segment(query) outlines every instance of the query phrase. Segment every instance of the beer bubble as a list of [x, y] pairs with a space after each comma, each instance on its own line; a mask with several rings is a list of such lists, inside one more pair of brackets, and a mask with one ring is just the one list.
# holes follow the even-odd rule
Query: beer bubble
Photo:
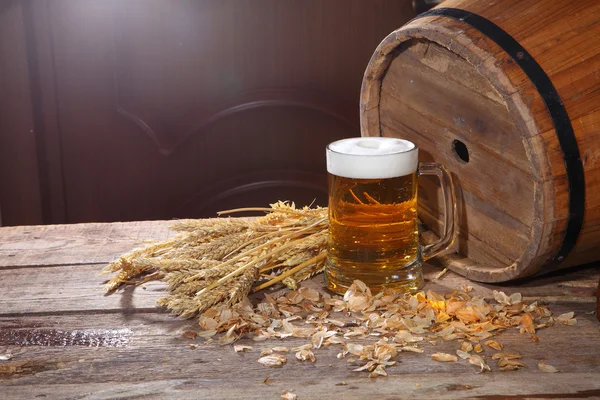
[[418, 162], [418, 150], [412, 142], [406, 140], [386, 137], [361, 137], [340, 140], [332, 143], [327, 147], [327, 169], [329, 173], [342, 177], [358, 179], [384, 179], [412, 174], [417, 170]]

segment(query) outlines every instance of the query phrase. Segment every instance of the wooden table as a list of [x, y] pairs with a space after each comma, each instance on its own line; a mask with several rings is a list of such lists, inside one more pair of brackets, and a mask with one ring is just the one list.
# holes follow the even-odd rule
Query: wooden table
[[[156, 398], [215, 398], [278, 399], [283, 391], [293, 391], [299, 399], [318, 398], [465, 398], [488, 399], [551, 398], [600, 398], [600, 324], [591, 312], [595, 310], [595, 291], [600, 273], [594, 266], [575, 269], [510, 285], [479, 285], [450, 272], [436, 281], [437, 269], [426, 266], [427, 287], [443, 293], [466, 283], [474, 285], [474, 293], [490, 298], [493, 289], [522, 293], [529, 300], [538, 299], [548, 302], [554, 315], [574, 310], [578, 323], [574, 326], [558, 325], [539, 331], [539, 344], [514, 330], [503, 333], [497, 338], [507, 349], [522, 354], [528, 369], [500, 373], [492, 362], [492, 372], [476, 373], [476, 368], [465, 363], [441, 363], [431, 360], [429, 353], [442, 352], [455, 353], [457, 342], [446, 342], [425, 348], [425, 354], [402, 353], [398, 365], [388, 368], [388, 378], [371, 379], [363, 372], [352, 372], [356, 367], [336, 358], [339, 348], [328, 347], [316, 350], [317, 363], [298, 362], [290, 354], [288, 363], [282, 368], [269, 368], [256, 363], [260, 347], [283, 345], [290, 347], [305, 343], [305, 339], [257, 343], [245, 338], [240, 343], [254, 345], [251, 353], [235, 353], [231, 347], [182, 337], [183, 331], [199, 329], [194, 320], [181, 320], [155, 307], [155, 301], [162, 295], [163, 283], [151, 282], [141, 287], [129, 287], [109, 296], [104, 295], [102, 286], [107, 276], [98, 274], [107, 262], [149, 239], [163, 239], [172, 234], [168, 221], [0, 228], [0, 354], [13, 353], [13, 359], [0, 362], [0, 399], [65, 398], [69, 399]], [[541, 361], [557, 367], [561, 372], [553, 374], [540, 372], [536, 364]], [[320, 275], [307, 284], [322, 287]], [[189, 343], [199, 344], [195, 350]]]

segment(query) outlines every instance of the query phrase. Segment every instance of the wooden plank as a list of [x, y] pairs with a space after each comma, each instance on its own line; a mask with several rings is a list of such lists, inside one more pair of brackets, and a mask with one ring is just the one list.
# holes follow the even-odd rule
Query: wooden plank
[[[459, 178], [454, 176], [457, 189], [457, 218], [455, 222], [458, 228], [458, 236], [456, 240], [460, 254], [490, 267], [503, 268], [512, 264], [525, 250], [524, 245], [530, 241], [526, 229], [520, 222], [501, 212], [469, 192], [462, 190]], [[419, 178], [419, 217], [439, 236], [443, 222], [443, 199], [438, 183], [429, 179]], [[477, 251], [482, 254], [476, 255]]]
[[[451, 81], [459, 85], [465, 86], [472, 92], [474, 96], [483, 96], [497, 103], [503, 108], [507, 107], [502, 97], [486, 78], [472, 65], [465, 60], [453, 54], [450, 55], [448, 49], [431, 42], [423, 41], [414, 44], [407, 48], [408, 52], [413, 53], [414, 60], [438, 72], [440, 79]], [[522, 163], [525, 170], [529, 168], [524, 159], [515, 157], [516, 164]], [[512, 150], [523, 151], [518, 146]]]
[[[598, 112], [598, 105], [600, 78], [596, 73], [600, 65], [600, 55], [584, 60], [577, 55], [577, 59], [582, 61], [573, 67], [549, 76], [557, 90], [573, 125], [578, 142], [582, 148], [586, 145], [581, 143], [587, 133], [581, 129], [577, 120], [582, 117]], [[535, 119], [539, 132], [544, 132], [555, 128], [546, 107], [535, 87], [527, 87], [519, 92], [519, 96], [525, 100], [528, 107]], [[589, 42], [586, 46], [593, 46]]]
[[509, 166], [530, 174], [531, 166], [507, 108], [505, 102], [498, 103], [496, 99], [491, 99], [488, 92], [494, 92], [492, 85], [471, 65], [465, 59], [434, 43], [426, 44], [413, 40], [410, 47], [397, 55], [391, 64], [382, 82], [381, 103], [381, 120], [385, 117], [393, 118], [393, 107], [387, 106], [384, 102], [388, 96], [396, 97], [398, 101], [404, 101], [422, 116], [425, 121], [412, 121], [417, 125], [431, 119], [442, 127], [440, 134], [449, 130], [452, 134], [469, 139], [478, 138], [477, 146], [482, 147], [493, 156], [498, 156]]
[[[597, 127], [600, 123], [600, 109], [594, 112], [572, 120], [573, 127], [577, 130], [577, 138], [583, 164], [586, 170], [586, 174], [597, 175], [600, 167], [600, 155], [595, 151], [595, 147], [600, 139], [600, 133]], [[557, 134], [553, 128], [530, 139], [533, 144], [545, 149], [548, 159], [548, 178], [552, 177], [565, 175], [564, 168], [564, 157], [560, 145], [557, 140]], [[592, 196], [591, 200], [598, 204], [600, 201]], [[596, 182], [592, 181], [586, 185], [590, 186]]]
[[[600, 348], [600, 328], [594, 316], [585, 314], [589, 304], [559, 304], [551, 305], [556, 313], [575, 311], [578, 321], [576, 326], [557, 325], [539, 331], [539, 344], [514, 330], [502, 333], [497, 339], [505, 346], [505, 350], [521, 354], [529, 369], [508, 373], [498, 372], [495, 363], [489, 360], [493, 373], [476, 374], [477, 369], [465, 362], [439, 363], [430, 359], [433, 352], [454, 353], [459, 345], [457, 341], [443, 341], [435, 345], [423, 344], [424, 354], [403, 353], [398, 356], [399, 364], [386, 370], [390, 377], [371, 381], [366, 374], [352, 371], [363, 363], [349, 363], [336, 357], [341, 347], [333, 346], [315, 350], [316, 363], [299, 362], [289, 353], [287, 365], [280, 368], [269, 368], [256, 363], [261, 348], [284, 345], [289, 348], [304, 344], [308, 340], [295, 338], [281, 341], [257, 342], [244, 338], [238, 343], [254, 346], [249, 353], [235, 353], [231, 347], [181, 337], [183, 331], [193, 328], [193, 322], [177, 320], [163, 314], [134, 315], [106, 314], [96, 316], [64, 315], [59, 318], [43, 316], [0, 317], [0, 327], [5, 330], [35, 333], [52, 329], [60, 329], [67, 341], [58, 341], [50, 346], [25, 345], [0, 339], [0, 346], [14, 353], [14, 358], [0, 365], [0, 371], [8, 371], [11, 365], [17, 372], [0, 374], [4, 398], [24, 398], [28, 395], [46, 394], [53, 398], [66, 396], [76, 391], [92, 393], [98, 398], [117, 398], [135, 393], [146, 395], [184, 395], [194, 389], [194, 395], [203, 398], [241, 398], [255, 398], [278, 395], [285, 390], [291, 390], [303, 398], [317, 398], [326, 394], [338, 393], [350, 398], [377, 398], [394, 393], [410, 393], [414, 396], [448, 398], [505, 394], [509, 386], [512, 394], [575, 393], [579, 391], [600, 389], [598, 379], [589, 379], [600, 374], [600, 367], [595, 350]], [[68, 341], [74, 331], [97, 332], [103, 330], [128, 329], [132, 332], [121, 346], [103, 346], [73, 345]], [[553, 375], [541, 373], [536, 366], [539, 361], [558, 367], [562, 372]], [[495, 351], [486, 347], [483, 354], [489, 358]], [[198, 349], [189, 348], [189, 343], [198, 344]], [[268, 375], [270, 384], [262, 383]], [[577, 345], [573, 345], [573, 337], [577, 337]]]
[[[153, 281], [145, 285], [146, 289], [139, 288], [128, 288], [124, 292], [109, 296], [103, 295], [103, 283], [109, 276], [99, 274], [105, 264], [120, 254], [140, 245], [147, 238], [164, 238], [174, 233], [168, 230], [169, 221], [127, 223], [69, 225], [4, 228], [0, 229], [0, 248], [4, 254], [11, 251], [16, 255], [8, 260], [12, 265], [7, 265], [6, 257], [0, 258], [5, 266], [0, 269], [0, 279], [3, 283], [4, 294], [0, 299], [0, 314], [91, 310], [145, 309], [154, 307], [154, 303], [162, 294], [163, 285]], [[513, 290], [522, 291], [528, 296], [581, 296], [581, 288], [574, 291], [560, 286], [565, 282], [574, 281], [586, 284], [588, 296], [600, 276], [600, 270], [592, 266], [554, 275], [535, 277], [521, 283]], [[432, 278], [440, 271], [437, 267], [425, 265], [425, 278], [433, 282], [433, 290], [445, 291], [457, 289], [462, 283], [474, 286], [476, 293], [489, 298], [492, 290], [512, 286], [478, 284], [453, 273], [448, 273], [439, 283]], [[313, 279], [315, 286], [321, 285], [321, 276]], [[98, 264], [68, 265], [82, 263], [87, 260]], [[36, 267], [34, 263], [39, 260], [40, 267]]]
[[473, 287], [473, 294], [486, 298], [491, 298], [493, 290], [504, 291], [508, 294], [519, 293], [531, 300], [538, 299], [550, 302], [559, 301], [567, 301], [588, 302], [592, 305], [595, 301], [595, 288], [600, 277], [600, 270], [597, 263], [585, 266], [536, 276], [514, 282], [495, 284], [472, 282], [453, 272], [449, 272], [439, 280], [433, 279], [434, 275], [427, 273], [426, 278], [431, 282], [427, 284], [427, 289], [441, 292], [456, 289], [466, 284]]
[[[256, 363], [261, 348], [282, 345], [289, 348], [306, 343], [307, 339], [259, 342], [246, 338], [240, 342], [254, 347], [250, 353], [235, 353], [231, 347], [184, 338], [182, 332], [199, 329], [196, 320], [182, 320], [156, 308], [153, 303], [163, 294], [164, 285], [155, 282], [147, 283], [145, 288], [130, 288], [109, 296], [103, 296], [102, 282], [107, 277], [98, 274], [104, 263], [114, 256], [115, 250], [140, 243], [147, 236], [168, 235], [168, 221], [150, 223], [96, 224], [50, 227], [29, 227], [27, 233], [21, 231], [22, 243], [39, 243], [35, 237], [43, 238], [48, 248], [57, 249], [49, 257], [39, 256], [44, 264], [38, 267], [31, 264], [36, 258], [35, 245], [23, 249], [30, 254], [17, 259], [20, 263], [0, 269], [4, 289], [0, 293], [0, 351], [15, 354], [13, 359], [0, 362], [0, 383], [3, 399], [26, 399], [45, 396], [49, 398], [73, 398], [82, 394], [95, 399], [143, 397], [148, 398], [277, 398], [283, 391], [291, 390], [301, 398], [321, 398], [324, 394], [352, 399], [392, 397], [402, 393], [409, 397], [445, 398], [502, 396], [509, 387], [512, 395], [539, 397], [600, 396], [600, 383], [595, 379], [600, 373], [597, 351], [600, 347], [600, 326], [590, 312], [595, 309], [595, 295], [600, 269], [591, 266], [572, 269], [506, 285], [477, 284], [451, 272], [436, 280], [440, 268], [425, 265], [426, 288], [445, 293], [465, 285], [473, 286], [472, 295], [491, 297], [493, 290], [503, 290], [508, 293], [521, 292], [527, 300], [539, 299], [546, 301], [554, 315], [574, 310], [578, 321], [576, 326], [557, 325], [538, 331], [540, 342], [534, 343], [514, 329], [496, 337], [508, 350], [520, 353], [528, 366], [527, 370], [510, 373], [498, 372], [496, 364], [490, 360], [493, 373], [477, 374], [475, 367], [465, 363], [438, 363], [430, 359], [433, 352], [454, 353], [459, 343], [451, 341], [424, 345], [424, 354], [403, 353], [398, 357], [399, 364], [387, 369], [389, 378], [369, 379], [366, 374], [352, 371], [361, 364], [337, 359], [339, 346], [316, 350], [317, 363], [300, 362], [288, 353], [288, 363], [283, 368], [269, 368]], [[562, 370], [559, 374], [542, 374], [535, 365], [541, 360]], [[10, 232], [13, 246], [20, 244], [18, 228], [6, 228], [0, 231], [5, 236]], [[72, 263], [87, 259], [107, 260], [98, 264], [62, 265], [56, 260]], [[323, 290], [322, 275], [302, 284]], [[65, 245], [65, 238], [79, 236], [74, 245]], [[199, 345], [196, 349], [189, 348], [190, 343]], [[486, 349], [488, 358], [494, 351]], [[269, 383], [262, 383], [268, 375]]]
[[[108, 279], [108, 275], [99, 275], [104, 265], [94, 264], [83, 265], [57, 266], [38, 268], [30, 268], [4, 269], [0, 270], [0, 279], [4, 288], [0, 300], [0, 315], [12, 315], [29, 313], [58, 315], [67, 312], [148, 312], [154, 309], [156, 300], [164, 295], [165, 284], [158, 282], [149, 282], [140, 287], [126, 287], [114, 294], [106, 296], [102, 284]], [[591, 267], [576, 269], [565, 274], [559, 274], [536, 278], [523, 282], [518, 286], [483, 284], [469, 281], [460, 275], [451, 272], [438, 280], [434, 277], [440, 272], [440, 268], [427, 264], [424, 270], [427, 283], [426, 288], [445, 293], [458, 289], [463, 285], [473, 286], [475, 294], [488, 298], [493, 298], [492, 290], [505, 290], [509, 292], [521, 292], [524, 296], [550, 299], [587, 298], [588, 303], [594, 301], [593, 295], [600, 273], [600, 269]], [[323, 290], [323, 277], [318, 274], [307, 285]], [[577, 286], [564, 286], [568, 282]]]
[[163, 240], [176, 234], [168, 229], [171, 222], [167, 221], [141, 221], [136, 222], [104, 224], [100, 223], [61, 225], [8, 227], [0, 228], [0, 270], [4, 267], [13, 266], [34, 266], [103, 263], [111, 261], [117, 256], [134, 248], [143, 245], [146, 240]]
[[[80, 398], [84, 390], [87, 399], [101, 400], [108, 399], [140, 398], [147, 399], [233, 399], [240, 398], [252, 400], [279, 399], [282, 392], [291, 390], [298, 395], [298, 399], [339, 398], [354, 400], [392, 398], [428, 398], [445, 399], [468, 398], [486, 399], [595, 398], [600, 395], [600, 390], [597, 381], [597, 373], [565, 374], [553, 374], [552, 378], [540, 379], [539, 373], [533, 372], [505, 373], [504, 379], [496, 379], [488, 374], [439, 374], [431, 375], [427, 373], [413, 374], [391, 375], [388, 379], [375, 382], [366, 378], [345, 379], [345, 386], [341, 381], [325, 380], [317, 378], [311, 381], [301, 377], [291, 377], [287, 371], [270, 372], [269, 384], [229, 378], [215, 379], [194, 378], [122, 383], [118, 382], [88, 383], [83, 387], [79, 384], [58, 384], [36, 385], [32, 387], [16, 386], [5, 387], [5, 400], [41, 398], [54, 398], [67, 399]], [[323, 373], [330, 374], [330, 370], [324, 368]]]
[[56, 266], [37, 268], [0, 269], [0, 280], [3, 284], [3, 294], [0, 298], [0, 315], [9, 315], [23, 313], [43, 313], [58, 314], [66, 312], [101, 311], [113, 312], [117, 311], [132, 312], [153, 309], [156, 301], [163, 293], [165, 285], [159, 282], [150, 282], [140, 287], [127, 287], [115, 295], [105, 295], [103, 283], [108, 279], [109, 275], [100, 275], [104, 264], [84, 264], [78, 265]]

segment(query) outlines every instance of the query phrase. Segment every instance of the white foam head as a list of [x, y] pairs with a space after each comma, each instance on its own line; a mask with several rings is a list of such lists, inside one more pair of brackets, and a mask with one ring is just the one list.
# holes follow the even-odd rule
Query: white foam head
[[340, 140], [327, 145], [327, 169], [329, 173], [342, 177], [360, 179], [382, 179], [402, 176], [414, 173], [418, 166], [418, 149], [412, 142], [400, 139], [384, 137], [360, 137]]

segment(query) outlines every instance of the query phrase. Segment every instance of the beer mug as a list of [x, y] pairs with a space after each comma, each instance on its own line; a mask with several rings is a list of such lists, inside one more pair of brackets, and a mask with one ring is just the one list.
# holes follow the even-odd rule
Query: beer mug
[[[381, 137], [361, 137], [340, 140], [329, 144], [326, 151], [329, 186], [329, 238], [325, 277], [329, 289], [338, 293], [344, 293], [354, 280], [362, 280], [374, 293], [386, 289], [414, 292], [423, 286], [422, 266], [423, 261], [435, 256], [453, 244], [455, 232], [454, 216], [456, 211], [453, 183], [449, 172], [439, 163], [418, 163], [418, 149], [414, 143], [401, 139]], [[417, 210], [417, 178], [421, 175], [436, 175], [440, 180], [445, 213], [445, 224], [439, 241], [425, 246], [420, 245]]]

